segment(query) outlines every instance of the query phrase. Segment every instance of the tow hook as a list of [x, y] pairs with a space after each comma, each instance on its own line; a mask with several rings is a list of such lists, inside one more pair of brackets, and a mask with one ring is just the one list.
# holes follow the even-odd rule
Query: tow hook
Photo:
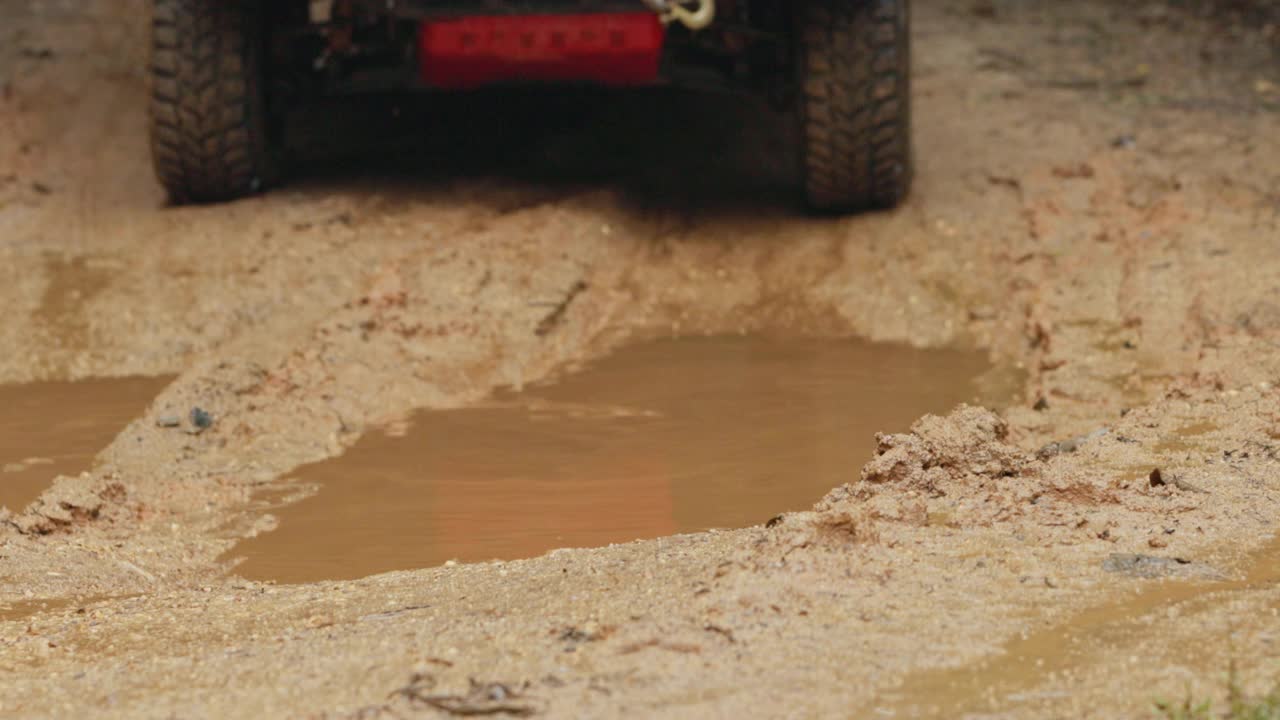
[[698, 31], [711, 25], [715, 17], [715, 0], [644, 0], [645, 4], [658, 13], [663, 23], [668, 24], [674, 21], [682, 24], [691, 30]]

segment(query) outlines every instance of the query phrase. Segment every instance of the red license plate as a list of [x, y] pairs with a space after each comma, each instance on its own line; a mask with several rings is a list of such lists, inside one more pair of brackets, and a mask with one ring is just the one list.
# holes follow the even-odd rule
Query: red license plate
[[432, 86], [451, 88], [468, 88], [503, 82], [542, 81], [577, 81], [616, 85], [648, 84], [657, 80], [665, 32], [655, 13], [602, 14], [479, 16], [424, 22], [421, 27], [419, 48], [422, 79]]

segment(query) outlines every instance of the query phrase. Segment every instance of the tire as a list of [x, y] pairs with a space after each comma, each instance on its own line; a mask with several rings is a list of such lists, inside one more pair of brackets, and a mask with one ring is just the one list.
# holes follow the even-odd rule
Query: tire
[[799, 0], [796, 4], [795, 27], [799, 97], [802, 173], [807, 204], [820, 213], [892, 208], [906, 196], [913, 176], [910, 110], [910, 56], [908, 0]]
[[153, 0], [150, 123], [151, 146], [156, 176], [175, 203], [226, 201], [250, 195], [275, 181], [276, 149], [269, 132], [264, 55], [266, 30], [263, 0]]

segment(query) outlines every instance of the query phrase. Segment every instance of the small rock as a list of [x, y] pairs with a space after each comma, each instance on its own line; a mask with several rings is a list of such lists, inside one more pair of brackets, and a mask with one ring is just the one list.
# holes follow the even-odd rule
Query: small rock
[[989, 305], [982, 305], [969, 310], [968, 315], [970, 320], [977, 321], [981, 321], [992, 320], [997, 316], [997, 312], [995, 308]]
[[994, 19], [997, 15], [997, 9], [991, 0], [980, 0], [970, 8], [970, 12], [977, 17], [987, 19]]
[[1148, 478], [1149, 486], [1154, 488], [1172, 484], [1176, 488], [1183, 491], [1196, 493], [1207, 494], [1208, 491], [1184, 480], [1175, 474], [1171, 473], [1165, 474], [1158, 468], [1152, 470]]
[[1106, 428], [1100, 428], [1087, 434], [1056, 442], [1050, 443], [1041, 448], [1037, 453], [1039, 459], [1046, 460], [1057, 455], [1073, 453], [1086, 443], [1094, 439], [1104, 436], [1110, 431]]
[[1163, 557], [1150, 555], [1117, 553], [1109, 555], [1102, 563], [1103, 571], [1144, 579], [1156, 579], [1168, 577], [1179, 577], [1204, 580], [1222, 580], [1227, 579], [1221, 572], [1211, 566], [1176, 557]]
[[181, 423], [181, 419], [175, 415], [166, 415], [156, 418], [156, 424], [158, 427], [167, 428], [178, 427]]
[[331, 626], [335, 624], [334, 619], [329, 615], [322, 613], [316, 613], [308, 617], [306, 621], [306, 626], [312, 629], [317, 629]]
[[190, 422], [196, 432], [201, 432], [210, 427], [213, 423], [213, 418], [211, 414], [199, 407], [193, 407], [190, 413]]

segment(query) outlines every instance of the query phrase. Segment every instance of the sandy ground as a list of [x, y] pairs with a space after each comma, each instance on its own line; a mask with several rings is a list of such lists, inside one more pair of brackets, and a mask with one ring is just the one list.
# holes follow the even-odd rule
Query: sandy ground
[[[101, 455], [93, 472], [59, 479], [36, 503], [0, 517], [0, 713], [14, 717], [411, 717], [495, 710], [543, 716], [1146, 717], [1155, 697], [1223, 697], [1225, 668], [1234, 659], [1250, 692], [1271, 687], [1280, 629], [1272, 537], [1280, 478], [1280, 84], [1274, 24], [1160, 4], [920, 0], [916, 12], [919, 184], [901, 211], [851, 219], [807, 219], [776, 198], [786, 160], [763, 165], [776, 135], [746, 107], [668, 96], [512, 100], [500, 107], [528, 130], [496, 148], [467, 102], [445, 103], [413, 163], [355, 162], [333, 135], [374, 121], [341, 107], [342, 122], [313, 130], [317, 166], [273, 194], [223, 207], [168, 209], [151, 177], [145, 142], [143, 2], [3, 2], [0, 12], [0, 382], [173, 373], [178, 377]], [[880, 440], [880, 456], [812, 510], [760, 527], [550, 554], [533, 560], [445, 567], [292, 587], [242, 581], [222, 554], [270, 524], [254, 494], [299, 465], [339, 454], [366, 430], [420, 408], [458, 406], [604, 352], [632, 336], [782, 328], [923, 345], [977, 347], [1027, 375], [1020, 401], [999, 415], [969, 407]], [[200, 436], [155, 426], [154, 416], [206, 407], [217, 423]], [[548, 325], [546, 304], [574, 294], [566, 312]], [[1048, 443], [1091, 433], [1088, 440], [1038, 451]], [[1125, 565], [1124, 552], [1165, 559]], [[727, 116], [739, 134], [714, 132]]]

